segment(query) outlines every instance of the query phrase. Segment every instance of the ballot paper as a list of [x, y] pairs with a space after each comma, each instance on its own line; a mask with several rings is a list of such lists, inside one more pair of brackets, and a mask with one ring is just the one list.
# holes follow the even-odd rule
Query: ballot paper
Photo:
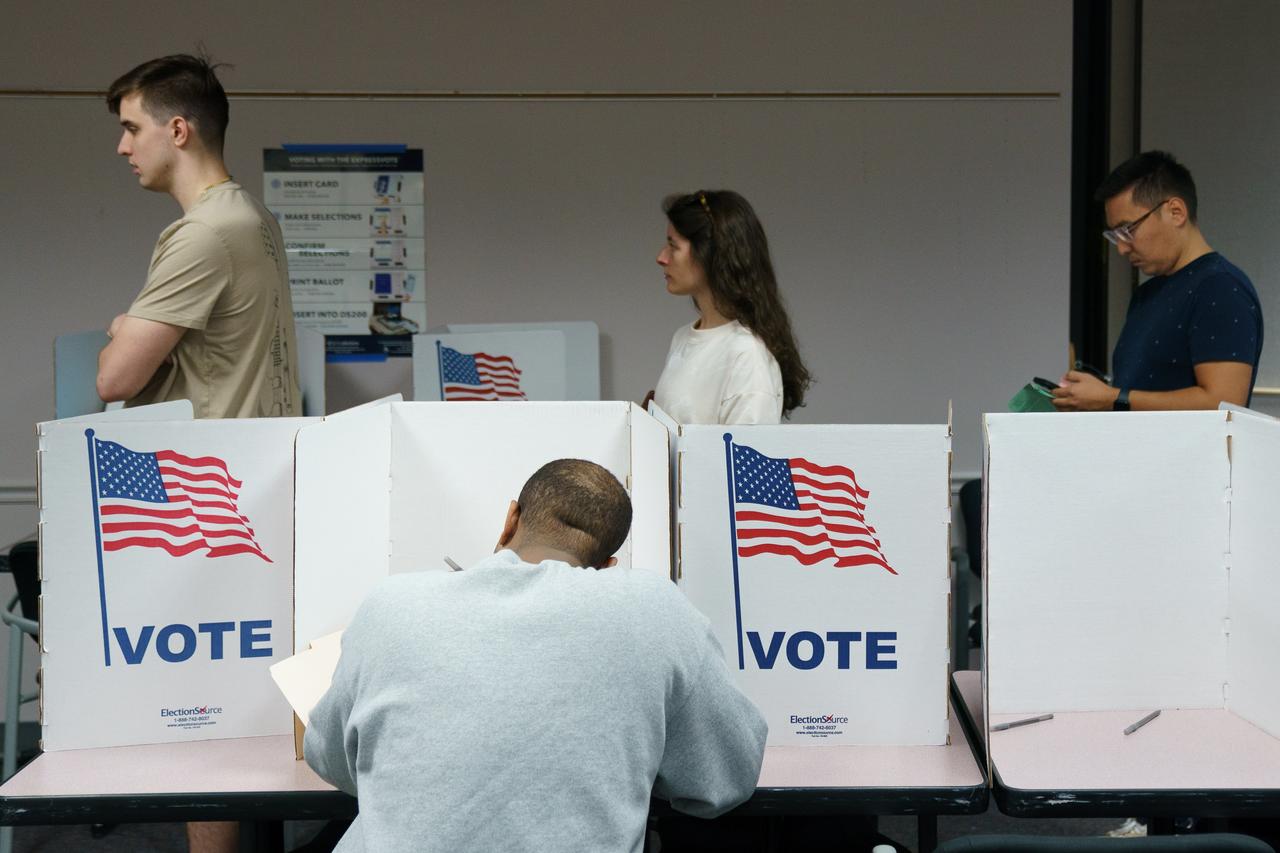
[[341, 653], [341, 630], [319, 638], [312, 642], [309, 648], [270, 667], [270, 674], [304, 727], [308, 724], [310, 713], [329, 688]]

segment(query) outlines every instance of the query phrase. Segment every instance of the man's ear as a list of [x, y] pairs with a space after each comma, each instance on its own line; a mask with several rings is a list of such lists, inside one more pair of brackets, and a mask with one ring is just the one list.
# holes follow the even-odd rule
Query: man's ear
[[1187, 207], [1185, 202], [1181, 197], [1173, 196], [1166, 203], [1170, 220], [1175, 226], [1181, 226], [1189, 222], [1189, 217]]
[[175, 116], [170, 118], [167, 124], [170, 139], [177, 148], [186, 148], [194, 136], [194, 129], [187, 119], [181, 116]]
[[514, 538], [519, 525], [520, 509], [517, 501], [511, 500], [496, 547], [495, 552], [507, 548]]
[[610, 557], [601, 568], [609, 568], [613, 567], [617, 565], [618, 561], [616, 557]]

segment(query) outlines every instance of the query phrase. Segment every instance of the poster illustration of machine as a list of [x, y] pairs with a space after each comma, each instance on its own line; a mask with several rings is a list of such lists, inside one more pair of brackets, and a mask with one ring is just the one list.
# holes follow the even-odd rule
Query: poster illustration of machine
[[423, 151], [401, 146], [291, 146], [264, 150], [264, 202], [279, 221], [285, 240], [295, 318], [299, 326], [315, 329], [332, 339], [331, 344], [364, 346], [350, 337], [410, 336], [426, 329], [424, 290], [425, 277]]

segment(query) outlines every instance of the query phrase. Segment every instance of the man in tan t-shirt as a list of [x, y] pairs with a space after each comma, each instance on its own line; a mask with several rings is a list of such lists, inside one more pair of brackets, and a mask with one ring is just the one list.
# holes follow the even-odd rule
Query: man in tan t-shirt
[[227, 99], [211, 65], [204, 59], [180, 54], [146, 62], [113, 83], [107, 101], [124, 129], [117, 151], [129, 161], [143, 188], [171, 194], [185, 214], [161, 233], [154, 251], [145, 285], [127, 312], [115, 318], [107, 331], [112, 340], [100, 353], [97, 389], [103, 401], [126, 401], [127, 406], [189, 398], [197, 417], [221, 418], [301, 415], [295, 337], [283, 237], [272, 215], [228, 176], [221, 152], [228, 115]]
[[[106, 101], [124, 129], [116, 152], [127, 158], [143, 188], [172, 195], [185, 215], [162, 231], [154, 251], [145, 285], [127, 312], [114, 318], [108, 330], [111, 340], [99, 355], [97, 389], [101, 399], [135, 405], [186, 398], [192, 402], [197, 418], [292, 416], [301, 414], [293, 317], [281, 229], [271, 215], [230, 178], [223, 161], [223, 140], [229, 112], [226, 96], [210, 63], [204, 58], [176, 54], [144, 63], [112, 83]], [[237, 849], [238, 824], [228, 822], [188, 823], [189, 842], [192, 853], [220, 853]]]

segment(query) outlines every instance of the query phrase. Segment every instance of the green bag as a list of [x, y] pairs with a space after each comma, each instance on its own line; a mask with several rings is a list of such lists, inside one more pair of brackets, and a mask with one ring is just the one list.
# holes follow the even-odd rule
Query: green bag
[[1052, 412], [1057, 411], [1052, 402], [1053, 398], [1052, 393], [1033, 382], [1029, 382], [1010, 399], [1008, 406], [1008, 411], [1016, 413], [1041, 412]]

